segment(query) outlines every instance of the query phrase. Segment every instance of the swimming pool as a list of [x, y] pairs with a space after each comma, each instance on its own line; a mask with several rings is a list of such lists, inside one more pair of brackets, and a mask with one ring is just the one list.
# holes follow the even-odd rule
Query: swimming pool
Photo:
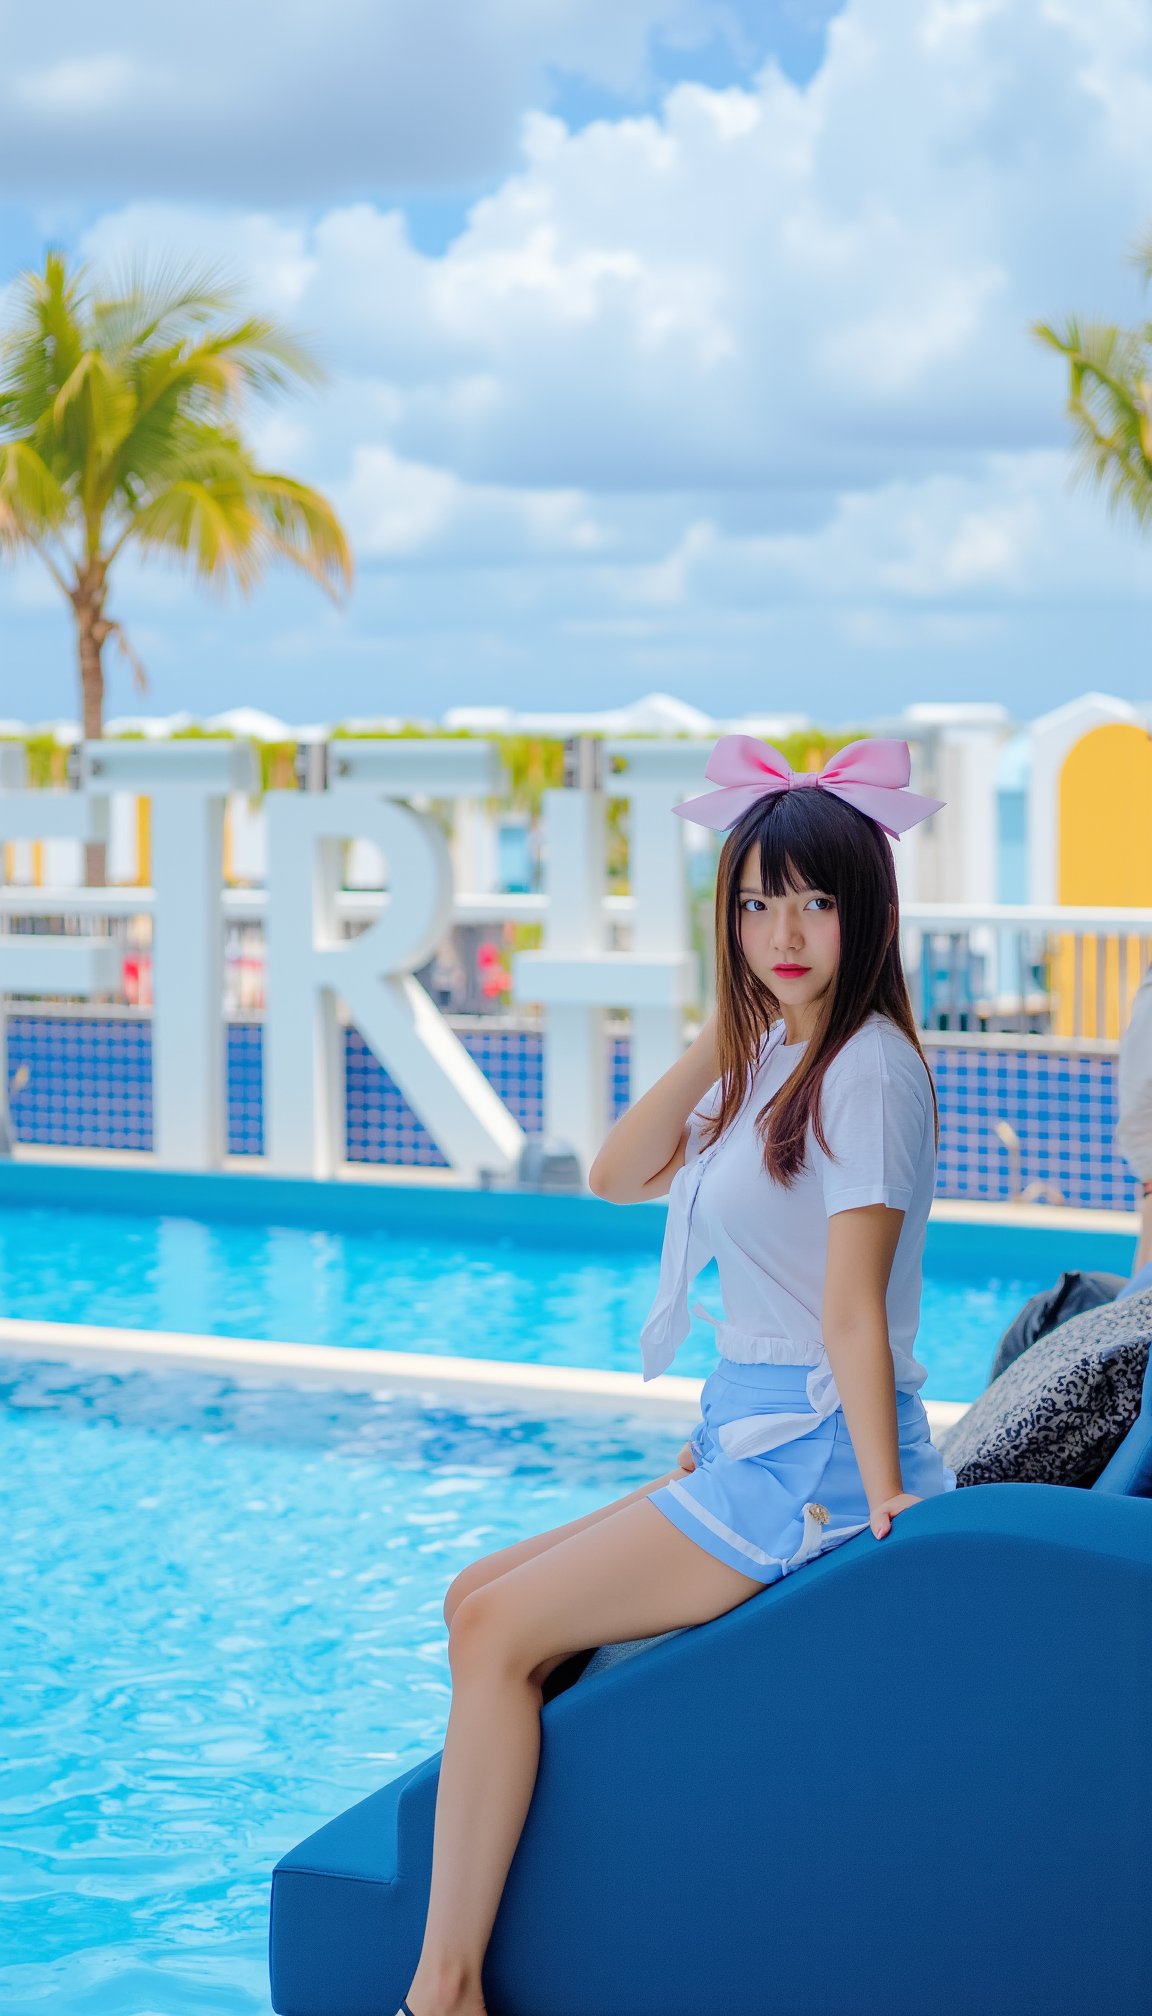
[[[376, 1195], [376, 1222], [310, 1224], [172, 1211], [94, 1209], [83, 1204], [0, 1204], [0, 1314], [11, 1317], [602, 1369], [639, 1371], [638, 1336], [656, 1288], [663, 1212], [618, 1213], [631, 1237], [602, 1240], [602, 1212], [577, 1244], [560, 1216], [533, 1225], [496, 1217], [484, 1225], [455, 1224], [435, 1195], [410, 1206], [401, 1215], [395, 1197]], [[999, 1335], [1025, 1298], [1076, 1259], [1041, 1253], [1023, 1236], [1019, 1261], [1003, 1239], [993, 1250], [975, 1227], [965, 1240], [934, 1224], [929, 1231], [918, 1355], [929, 1370], [924, 1397], [965, 1402], [983, 1389]], [[717, 1356], [710, 1326], [696, 1317], [675, 1372], [703, 1378]], [[696, 1293], [714, 1315], [723, 1313], [714, 1263], [700, 1277]], [[547, 1199], [549, 1205], [565, 1204], [581, 1226], [581, 1201]]]
[[[469, 1559], [605, 1503], [668, 1468], [682, 1436], [646, 1413], [542, 1418], [529, 1404], [464, 1410], [399, 1393], [349, 1394], [180, 1371], [99, 1373], [0, 1360], [0, 1786], [0, 2003], [15, 2016], [267, 2016], [266, 1920], [270, 1868], [288, 1845], [440, 1744], [449, 1706], [443, 1589]], [[623, 1212], [560, 1198], [429, 1197], [346, 1186], [23, 1169], [0, 1166], [0, 1308], [4, 1315], [636, 1370], [636, 1338], [657, 1279], [661, 1211]], [[1025, 1296], [1069, 1265], [1129, 1267], [1133, 1241], [1123, 1232], [1077, 1238], [942, 1224], [931, 1227], [921, 1346], [931, 1398], [967, 1399], [982, 1387], [999, 1331]], [[703, 1375], [715, 1360], [711, 1331], [698, 1321], [675, 1369]], [[700, 1277], [700, 1299], [720, 1311], [714, 1269]]]
[[265, 2016], [268, 1883], [275, 1859], [313, 1828], [440, 1745], [447, 1716], [449, 1681], [441, 1603], [452, 1574], [475, 1556], [588, 1511], [668, 1468], [683, 1438], [643, 1418], [568, 1417], [558, 1425], [505, 1409], [466, 1414], [396, 1396], [338, 1395], [175, 1372], [108, 1375], [0, 1361], [0, 1709], [0, 2004], [10, 2016]]

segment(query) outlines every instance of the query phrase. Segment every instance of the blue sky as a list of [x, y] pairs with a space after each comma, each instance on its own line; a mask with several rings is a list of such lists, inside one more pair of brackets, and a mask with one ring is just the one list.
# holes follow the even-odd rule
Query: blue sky
[[[142, 704], [114, 651], [108, 656], [109, 713], [255, 705], [300, 721], [377, 712], [435, 717], [452, 704], [597, 707], [661, 689], [719, 714], [796, 707], [833, 723], [932, 699], [1001, 699], [1022, 719], [1092, 686], [1144, 700], [1152, 544], [1109, 517], [1100, 496], [1073, 482], [1061, 368], [1027, 331], [1070, 310], [1133, 323], [1148, 311], [1128, 254], [1152, 221], [1152, 14], [1113, 0], [1080, 10], [1057, 0], [783, 0], [387, 0], [286, 10], [255, 0], [242, 13], [207, 0], [184, 22], [137, 0], [94, 12], [62, 0], [49, 41], [31, 16], [0, 0], [0, 287], [54, 241], [110, 271], [136, 255], [226, 262], [255, 301], [310, 337], [330, 368], [325, 390], [251, 416], [259, 453], [329, 493], [354, 536], [358, 583], [342, 610], [290, 575], [272, 575], [250, 601], [210, 598], [173, 572], [125, 565], [114, 605], [148, 667], [152, 691]], [[36, 561], [0, 565], [0, 715], [38, 719], [76, 711], [68, 609]]]

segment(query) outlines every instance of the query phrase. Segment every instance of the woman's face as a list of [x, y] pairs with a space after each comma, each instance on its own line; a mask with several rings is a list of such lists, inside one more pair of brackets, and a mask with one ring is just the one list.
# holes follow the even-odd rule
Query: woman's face
[[840, 918], [835, 900], [828, 892], [813, 888], [794, 889], [779, 897], [766, 896], [761, 885], [757, 848], [753, 845], [742, 860], [738, 888], [739, 935], [742, 952], [753, 974], [774, 994], [791, 1021], [801, 1026], [833, 984], [840, 953]]

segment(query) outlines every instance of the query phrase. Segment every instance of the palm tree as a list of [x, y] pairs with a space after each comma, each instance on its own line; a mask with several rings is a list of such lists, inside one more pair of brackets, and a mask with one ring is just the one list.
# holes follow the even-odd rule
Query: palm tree
[[284, 559], [304, 571], [335, 597], [352, 582], [352, 560], [347, 536], [327, 499], [305, 484], [258, 467], [239, 429], [245, 398], [321, 379], [320, 367], [302, 346], [270, 320], [242, 313], [236, 291], [210, 274], [138, 271], [113, 292], [96, 293], [87, 266], [70, 271], [64, 253], [49, 251], [42, 272], [25, 272], [17, 282], [12, 323], [0, 337], [0, 548], [37, 551], [74, 611], [85, 739], [99, 738], [103, 732], [104, 645], [111, 636], [122, 647], [141, 688], [147, 681], [120, 622], [108, 612], [111, 570], [124, 550], [175, 557], [219, 588], [231, 580], [246, 594], [262, 577], [270, 560]]
[[[1152, 518], [1152, 322], [1132, 330], [1067, 317], [1061, 334], [1045, 323], [1033, 324], [1033, 334], [1064, 356], [1068, 363], [1067, 409], [1076, 424], [1081, 473], [1107, 488], [1110, 508], [1131, 514], [1140, 525]], [[1133, 254], [1146, 285], [1152, 281], [1152, 234]]]

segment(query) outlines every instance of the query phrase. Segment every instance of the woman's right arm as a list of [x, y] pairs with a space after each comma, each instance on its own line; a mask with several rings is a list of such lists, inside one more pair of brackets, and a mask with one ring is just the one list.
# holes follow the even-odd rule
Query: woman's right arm
[[[1133, 997], [1128, 1025], [1121, 1035], [1118, 1064], [1118, 1096], [1119, 1118], [1114, 1143], [1144, 1185], [1152, 1179], [1152, 972], [1150, 968]], [[1141, 1234], [1133, 1265], [1133, 1274], [1152, 1257], [1152, 1198], [1142, 1198]]]
[[718, 1077], [715, 1011], [693, 1041], [663, 1076], [617, 1119], [592, 1164], [587, 1177], [589, 1190], [610, 1202], [629, 1203], [665, 1195], [683, 1162], [689, 1137], [688, 1116]]

